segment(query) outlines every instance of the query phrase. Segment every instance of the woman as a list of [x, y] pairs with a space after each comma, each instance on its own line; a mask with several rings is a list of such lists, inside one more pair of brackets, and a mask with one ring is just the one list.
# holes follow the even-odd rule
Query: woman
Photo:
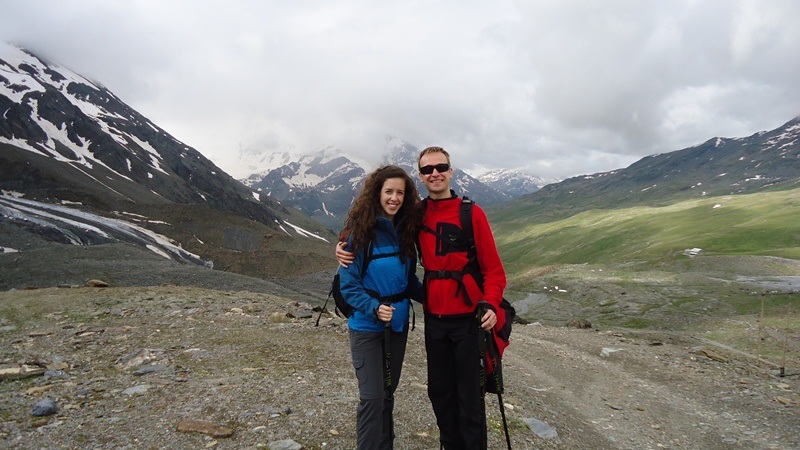
[[357, 410], [357, 449], [393, 449], [393, 394], [399, 381], [407, 340], [410, 304], [408, 296], [417, 297], [421, 291], [421, 284], [415, 273], [416, 259], [415, 237], [421, 220], [421, 212], [418, 207], [419, 198], [414, 182], [401, 167], [385, 165], [370, 174], [349, 212], [345, 224], [347, 248], [355, 254], [355, 261], [346, 268], [339, 268], [341, 293], [354, 310], [348, 321], [352, 362], [358, 379], [360, 400]]

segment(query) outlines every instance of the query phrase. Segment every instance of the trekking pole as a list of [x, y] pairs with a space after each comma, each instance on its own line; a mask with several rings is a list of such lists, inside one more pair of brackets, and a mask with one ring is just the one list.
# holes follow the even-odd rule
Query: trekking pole
[[[508, 427], [505, 414], [503, 401], [502, 396], [499, 389], [497, 394], [499, 406], [501, 414], [505, 435], [508, 450], [511, 450], [511, 445]], [[496, 383], [500, 384], [499, 383], [496, 377]], [[494, 375], [497, 377], [497, 374]]]
[[487, 370], [486, 365], [486, 345], [487, 343], [481, 326], [482, 318], [485, 313], [485, 309], [482, 304], [479, 303], [477, 315], [477, 322], [479, 361], [479, 386], [481, 397], [481, 401], [484, 405], [482, 409], [482, 415], [481, 419], [482, 425], [482, 448], [484, 449], [488, 448], [488, 433], [486, 412], [485, 409], [485, 394], [487, 390], [486, 379]]
[[482, 367], [481, 382], [483, 387], [488, 381], [486, 378], [485, 355], [487, 349], [495, 362], [495, 366], [492, 372], [495, 385], [495, 389], [497, 396], [508, 450], [512, 449], [502, 396], [503, 388], [500, 371], [501, 370], [499, 354], [494, 352], [494, 338], [491, 330], [483, 330], [480, 326], [482, 318], [486, 311], [485, 306], [481, 305], [479, 308], [480, 314], [479, 327], [484, 333], [483, 344], [480, 344], [481, 362]]
[[[391, 401], [393, 400], [392, 385], [391, 360], [391, 335], [392, 331], [391, 326], [391, 320], [384, 323], [384, 347], [385, 391], [385, 396], [386, 400]], [[382, 305], [390, 306], [389, 302]]]

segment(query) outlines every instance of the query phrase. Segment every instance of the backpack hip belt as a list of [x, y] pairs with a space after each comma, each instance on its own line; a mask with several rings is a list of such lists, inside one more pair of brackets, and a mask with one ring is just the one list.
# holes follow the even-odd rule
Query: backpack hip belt
[[406, 291], [401, 292], [393, 294], [386, 296], [381, 296], [378, 292], [368, 289], [366, 289], [367, 294], [376, 299], [380, 301], [380, 303], [389, 303], [391, 304], [399, 302], [407, 298]]
[[434, 271], [430, 270], [425, 270], [424, 278], [425, 280], [438, 279], [455, 279], [458, 283], [455, 295], [458, 296], [463, 292], [463, 297], [467, 306], [473, 306], [473, 302], [470, 297], [467, 290], [464, 286], [464, 280], [463, 282], [464, 275], [469, 272], [461, 271], [454, 271], [438, 270]]

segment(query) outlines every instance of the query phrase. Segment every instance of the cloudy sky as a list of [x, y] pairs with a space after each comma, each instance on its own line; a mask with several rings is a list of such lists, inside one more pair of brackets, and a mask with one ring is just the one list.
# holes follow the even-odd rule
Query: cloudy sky
[[106, 86], [124, 101], [234, 176], [246, 176], [260, 154], [286, 151], [303, 155], [331, 146], [376, 164], [391, 135], [420, 148], [436, 144], [450, 150], [456, 166], [476, 172], [498, 167], [516, 168], [550, 179], [605, 171], [627, 166], [643, 156], [686, 148], [716, 136], [740, 137], [777, 127], [800, 114], [800, 7], [798, 0], [644, 0], [610, 1], [575, 0], [483, 1], [463, 0], [378, 2], [363, 0], [320, 1], [92, 0], [0, 0], [0, 39], [23, 46]]

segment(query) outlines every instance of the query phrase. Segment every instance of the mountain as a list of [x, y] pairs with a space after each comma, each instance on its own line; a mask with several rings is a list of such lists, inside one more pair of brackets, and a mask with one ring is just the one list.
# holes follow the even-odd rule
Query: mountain
[[335, 229], [339, 228], [352, 200], [355, 196], [366, 173], [364, 169], [341, 154], [339, 150], [327, 148], [315, 154], [303, 156], [299, 160], [259, 174], [254, 174], [241, 182], [247, 186], [274, 199], [299, 210], [320, 223]]
[[477, 177], [479, 181], [490, 187], [504, 192], [513, 198], [517, 198], [527, 194], [532, 193], [549, 183], [542, 178], [534, 177], [515, 170], [505, 169], [497, 169], [485, 173]]
[[800, 116], [773, 130], [759, 132], [744, 138], [712, 138], [701, 144], [680, 150], [645, 157], [624, 169], [575, 177], [545, 186], [536, 192], [497, 208], [500, 216], [515, 217], [522, 220], [550, 221], [570, 216], [591, 209], [616, 209], [634, 206], [664, 206], [680, 200], [790, 189], [800, 186]]
[[[330, 255], [327, 243], [333, 235], [306, 216], [242, 185], [192, 148], [182, 143], [122, 101], [106, 88], [64, 67], [47, 61], [23, 49], [0, 43], [0, 110], [4, 111], [0, 125], [0, 187], [3, 191], [3, 226], [28, 230], [52, 241], [86, 245], [104, 241], [104, 232], [89, 233], [76, 240], [66, 232], [64, 211], [59, 212], [61, 225], [54, 224], [47, 203], [71, 210], [72, 221], [82, 213], [91, 214], [95, 223], [103, 217], [126, 221], [172, 240], [203, 261], [213, 260], [218, 268], [262, 276], [271, 271], [276, 273], [281, 259], [297, 260], [296, 267], [314, 267], [319, 254]], [[47, 232], [32, 226], [34, 214], [38, 221], [51, 222]], [[288, 254], [285, 249], [298, 247], [299, 240], [303, 242], [301, 255]], [[22, 198], [33, 203], [26, 206], [11, 198]], [[124, 240], [127, 233], [112, 238]]]
[[[340, 149], [326, 148], [314, 154], [303, 156], [296, 161], [282, 164], [252, 175], [241, 181], [247, 186], [261, 193], [265, 193], [287, 205], [294, 207], [334, 230], [340, 229], [352, 201], [357, 194], [363, 179], [372, 169], [353, 162]], [[455, 166], [452, 187], [461, 195], [465, 195], [486, 206], [498, 204], [536, 190], [538, 179], [516, 172], [505, 177], [505, 184], [501, 181], [490, 186]], [[420, 149], [395, 137], [388, 136], [381, 165], [390, 164], [402, 167], [414, 178], [421, 195], [426, 197], [427, 191], [417, 174], [417, 159]], [[286, 161], [283, 153], [263, 158], [264, 161]]]

